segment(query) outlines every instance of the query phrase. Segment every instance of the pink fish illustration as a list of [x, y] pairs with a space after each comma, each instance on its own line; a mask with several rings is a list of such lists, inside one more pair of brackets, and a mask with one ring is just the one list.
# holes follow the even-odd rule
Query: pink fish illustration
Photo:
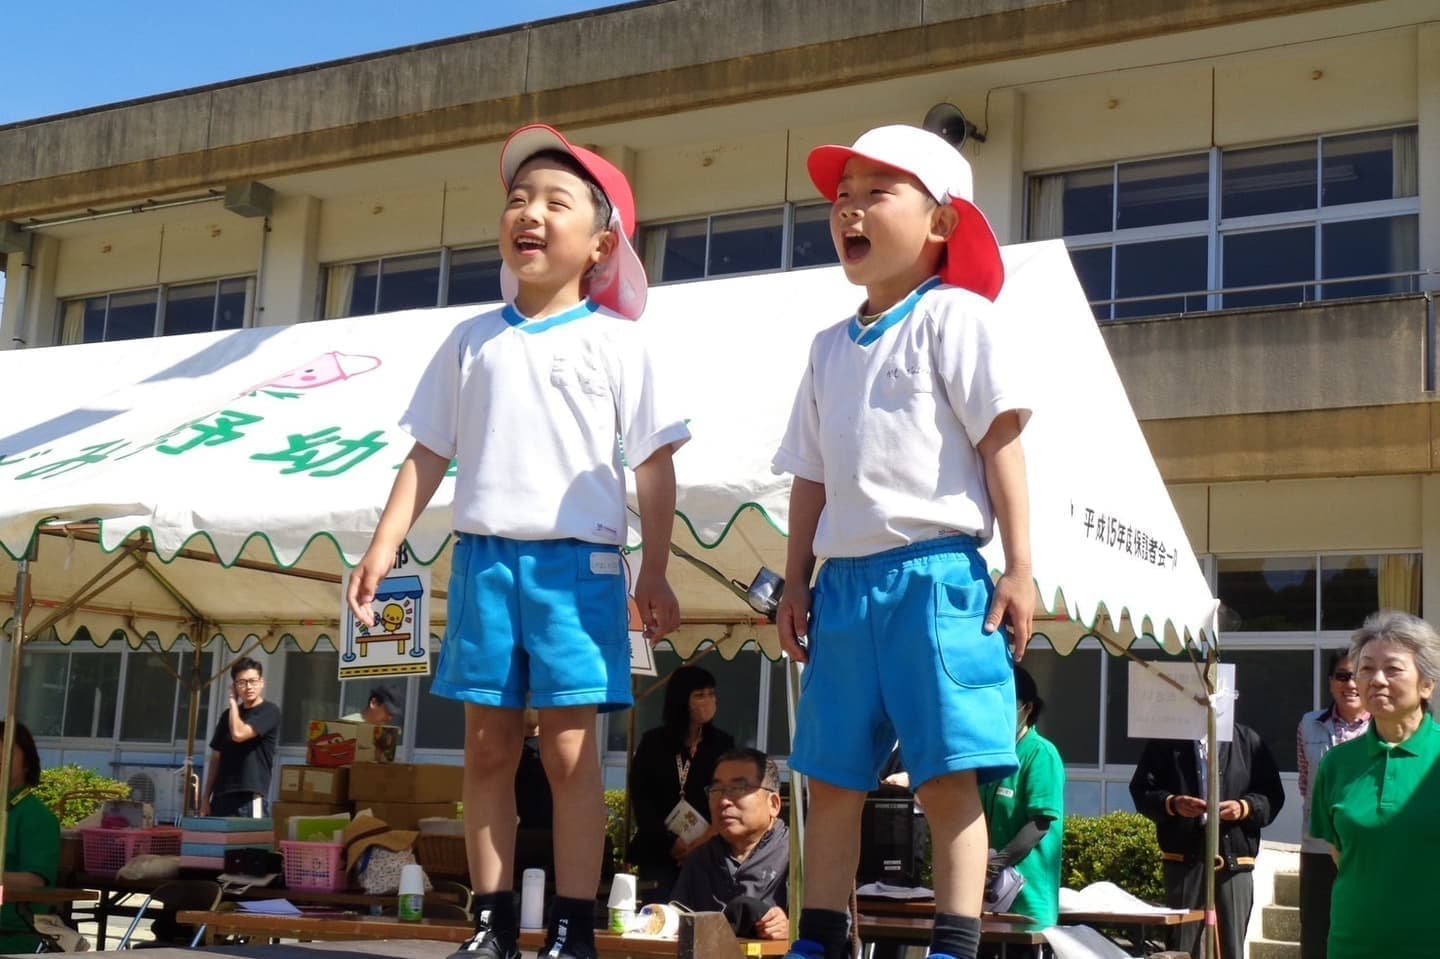
[[342, 381], [371, 371], [381, 366], [381, 361], [377, 356], [350, 354], [334, 351], [320, 355], [303, 365], [295, 368], [276, 378], [261, 385], [256, 389], [278, 389], [282, 390], [311, 389]]

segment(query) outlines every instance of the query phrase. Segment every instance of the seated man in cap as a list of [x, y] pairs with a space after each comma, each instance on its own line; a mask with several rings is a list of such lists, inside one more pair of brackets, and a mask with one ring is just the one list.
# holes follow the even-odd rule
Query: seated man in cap
[[738, 935], [749, 938], [781, 939], [788, 938], [787, 896], [789, 861], [788, 829], [780, 817], [779, 775], [775, 763], [759, 750], [738, 747], [721, 755], [707, 790], [711, 823], [719, 834], [687, 856], [670, 898], [696, 911], [724, 911]]
[[343, 721], [368, 723], [376, 725], [398, 725], [403, 716], [404, 708], [395, 692], [389, 686], [381, 685], [371, 689], [366, 707], [362, 710], [341, 717]]

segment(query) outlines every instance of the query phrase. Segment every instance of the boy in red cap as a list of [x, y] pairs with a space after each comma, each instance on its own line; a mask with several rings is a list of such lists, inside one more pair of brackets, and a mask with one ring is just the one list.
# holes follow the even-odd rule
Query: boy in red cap
[[[1004, 280], [994, 231], [971, 201], [971, 171], [957, 150], [936, 135], [905, 125], [867, 131], [852, 147], [821, 146], [810, 154], [808, 168], [819, 191], [832, 202], [831, 233], [847, 277], [868, 293], [856, 315], [817, 334], [774, 470], [792, 474], [786, 586], [777, 614], [782, 647], [806, 666], [791, 764], [811, 779], [803, 912], [792, 955], [838, 959], [848, 956], [848, 896], [857, 866], [862, 805], [897, 737], [933, 837], [936, 913], [930, 954], [974, 959], [978, 945], [988, 842], [977, 786], [1015, 771], [1012, 654], [1000, 624], [1009, 621], [1017, 660], [1028, 642], [1036, 599], [1030, 565], [1026, 472], [1020, 433], [1030, 412], [1019, 350], [992, 303]], [[1007, 568], [994, 586], [978, 550], [999, 526]], [[810, 585], [817, 558], [826, 559], [812, 593]]]
[[[456, 956], [516, 959], [518, 931], [512, 890], [516, 811], [513, 785], [524, 737], [523, 711], [528, 701], [541, 711], [541, 754], [554, 797], [555, 898], [544, 956], [593, 959], [593, 909], [601, 868], [605, 821], [595, 714], [631, 706], [626, 582], [620, 551], [626, 536], [626, 484], [618, 436], [635, 474], [642, 532], [646, 542], [669, 542], [676, 496], [671, 453], [689, 438], [687, 426], [656, 395], [653, 364], [636, 320], [645, 307], [646, 276], [627, 235], [635, 229], [633, 196], [624, 176], [611, 163], [539, 124], [512, 133], [501, 152], [501, 177], [507, 196], [499, 233], [505, 306], [464, 322], [448, 337], [425, 373], [401, 424], [417, 441], [400, 469], [372, 542], [349, 582], [348, 603], [359, 620], [373, 622], [372, 601], [401, 544], [455, 459], [454, 545], [447, 631], [431, 690], [466, 703], [464, 815], [477, 931]], [[650, 637], [657, 639], [679, 625], [678, 604], [665, 579], [668, 549], [647, 550], [635, 584], [635, 598]]]

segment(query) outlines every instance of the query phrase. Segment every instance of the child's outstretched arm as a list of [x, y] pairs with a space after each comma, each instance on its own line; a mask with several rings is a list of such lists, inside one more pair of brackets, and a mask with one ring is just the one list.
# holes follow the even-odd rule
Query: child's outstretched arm
[[784, 590], [776, 614], [777, 628], [782, 649], [794, 662], [808, 662], [808, 650], [799, 643], [801, 638], [808, 639], [811, 602], [810, 584], [815, 565], [814, 540], [820, 517], [826, 502], [826, 493], [824, 484], [796, 476], [792, 481], [789, 508], [789, 529]]
[[666, 576], [676, 505], [676, 483], [671, 445], [664, 445], [634, 469], [642, 538], [644, 545], [642, 564], [636, 579], [634, 596], [649, 642], [654, 643], [680, 626], [680, 613], [678, 601], [667, 581]]
[[1008, 411], [997, 416], [977, 448], [985, 464], [987, 486], [1005, 553], [1006, 568], [998, 583], [984, 626], [985, 632], [994, 632], [1007, 618], [1012, 629], [1015, 661], [1022, 659], [1031, 635], [1036, 599], [1031, 560], [1028, 493], [1024, 452], [1020, 441], [1021, 423], [1018, 412]]
[[428, 504], [445, 475], [449, 465], [449, 459], [416, 442], [400, 467], [386, 505], [366, 553], [351, 576], [347, 594], [347, 604], [357, 619], [368, 626], [374, 626], [375, 618], [371, 605], [381, 581], [392, 568], [396, 552], [416, 520]]

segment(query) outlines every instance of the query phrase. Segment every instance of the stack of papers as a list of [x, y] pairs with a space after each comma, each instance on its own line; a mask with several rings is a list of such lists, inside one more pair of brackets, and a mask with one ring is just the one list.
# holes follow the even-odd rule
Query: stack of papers
[[1110, 882], [1097, 882], [1078, 890], [1063, 888], [1058, 892], [1059, 910], [1062, 916], [1067, 913], [1108, 913], [1130, 915], [1184, 915], [1188, 910], [1168, 908], [1147, 903]]
[[282, 897], [277, 899], [241, 900], [236, 903], [237, 911], [253, 914], [293, 917], [302, 915], [300, 908]]

